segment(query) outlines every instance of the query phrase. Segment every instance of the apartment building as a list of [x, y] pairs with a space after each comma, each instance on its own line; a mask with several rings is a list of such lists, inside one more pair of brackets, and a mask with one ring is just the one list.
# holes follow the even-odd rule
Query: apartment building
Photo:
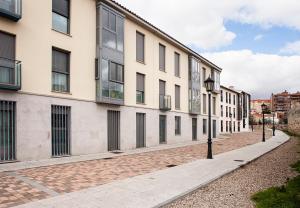
[[137, 15], [112, 0], [45, 0], [41, 1], [31, 0], [0, 0], [0, 133], [0, 162], [44, 159], [55, 157], [99, 153], [109, 151], [123, 150], [202, 139], [207, 138], [207, 130], [208, 96], [204, 87], [204, 81], [209, 75], [215, 79], [215, 89], [212, 95], [212, 134], [214, 138], [219, 134], [220, 78], [221, 68], [201, 56]]
[[234, 89], [234, 87], [229, 87], [221, 86], [220, 97], [221, 95], [220, 102], [220, 133], [229, 133], [242, 132], [249, 131], [249, 127], [250, 105], [251, 97], [248, 93]]

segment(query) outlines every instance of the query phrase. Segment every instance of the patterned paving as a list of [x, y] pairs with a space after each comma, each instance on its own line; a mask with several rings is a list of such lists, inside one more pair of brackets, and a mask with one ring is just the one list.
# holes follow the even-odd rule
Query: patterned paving
[[34, 201], [42, 199], [47, 197], [47, 194], [34, 188], [27, 184], [11, 176], [7, 175], [4, 173], [0, 173], [0, 208], [3, 208], [15, 206], [21, 204], [27, 203], [31, 201]]
[[[28, 169], [17, 171], [16, 173], [31, 179], [50, 189], [59, 193], [67, 193], [111, 182], [111, 181], [135, 176], [167, 168], [166, 166], [173, 164], [178, 165], [206, 157], [207, 149], [207, 144], [198, 144], [189, 146], [130, 155], [114, 157], [113, 159], [105, 159], [73, 163]], [[9, 207], [13, 205], [28, 202], [25, 200], [34, 200], [47, 197], [47, 195], [39, 192], [39, 191], [29, 187], [13, 178], [1, 174], [0, 177], [0, 191], [5, 187], [9, 187], [4, 191], [6, 195], [0, 195], [0, 208]], [[231, 138], [214, 142], [213, 149], [213, 154], [218, 154], [262, 141], [261, 140], [261, 132], [255, 132], [253, 133], [246, 133], [234, 134]], [[16, 193], [14, 187], [18, 186], [17, 185], [21, 187], [16, 189], [21, 191]], [[270, 132], [268, 132], [266, 137], [271, 137]], [[1, 181], [7, 181], [4, 183]], [[19, 196], [24, 196], [23, 198]]]

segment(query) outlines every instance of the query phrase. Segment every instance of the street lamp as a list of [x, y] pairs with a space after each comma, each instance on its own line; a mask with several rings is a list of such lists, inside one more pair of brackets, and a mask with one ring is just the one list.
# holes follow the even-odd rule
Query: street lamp
[[274, 123], [275, 112], [272, 112], [273, 120], [273, 127], [272, 128], [273, 132], [273, 136], [275, 136], [275, 121]]
[[230, 120], [230, 132], [232, 135], [232, 113], [229, 114]]
[[266, 111], [267, 107], [267, 105], [263, 103], [261, 106], [263, 117], [263, 122], [262, 120], [263, 124], [263, 133], [262, 142], [265, 142], [265, 122], [264, 115]]
[[206, 90], [208, 93], [208, 146], [207, 159], [213, 159], [212, 154], [212, 146], [211, 129], [211, 93], [214, 89], [214, 80], [209, 76], [204, 82]]

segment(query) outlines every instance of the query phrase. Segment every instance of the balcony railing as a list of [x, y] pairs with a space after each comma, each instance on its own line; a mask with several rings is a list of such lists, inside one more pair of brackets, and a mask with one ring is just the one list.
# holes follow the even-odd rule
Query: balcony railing
[[171, 96], [169, 95], [159, 95], [159, 106], [160, 110], [162, 110], [166, 111], [171, 110]]
[[0, 16], [3, 16], [10, 19], [14, 21], [18, 21], [22, 16], [22, 0], [0, 0]]
[[0, 57], [0, 89], [15, 90], [20, 90], [21, 88], [21, 63], [20, 61], [12, 60]]

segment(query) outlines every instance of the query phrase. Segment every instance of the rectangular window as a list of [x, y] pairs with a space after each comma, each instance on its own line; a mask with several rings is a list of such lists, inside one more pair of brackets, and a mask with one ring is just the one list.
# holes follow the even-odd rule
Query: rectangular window
[[12, 101], [8, 101], [0, 100], [0, 163], [4, 161], [11, 161], [16, 159], [15, 156], [16, 156], [15, 152], [16, 142], [16, 103]]
[[144, 57], [145, 57], [144, 44], [144, 34], [140, 33], [141, 32], [136, 32], [136, 61], [144, 63], [145, 62]]
[[231, 104], [231, 93], [229, 93], [229, 104]]
[[203, 81], [202, 84], [204, 88], [205, 86], [204, 82], [206, 79], [206, 68], [202, 68], [202, 73]]
[[176, 77], [180, 77], [180, 54], [175, 52], [174, 54], [174, 58], [175, 64], [174, 62], [175, 68], [175, 75]]
[[223, 90], [221, 90], [221, 102], [223, 102]]
[[207, 108], [206, 110], [207, 106], [206, 108], [207, 105], [206, 94], [203, 94], [203, 114], [206, 114], [207, 112]]
[[124, 46], [124, 22], [123, 18], [115, 14], [113, 11], [109, 10], [103, 8], [102, 13], [102, 42], [103, 46], [116, 50], [121, 51], [122, 53]]
[[221, 120], [221, 132], [223, 132], [223, 120]]
[[229, 107], [229, 117], [231, 115], [232, 117], [231, 112], [231, 107]]
[[144, 103], [145, 101], [145, 75], [138, 73], [136, 75], [136, 102], [139, 103]]
[[175, 135], [180, 135], [181, 133], [181, 117], [179, 116], [175, 116]]
[[212, 102], [212, 106], [213, 110], [212, 108], [212, 114], [215, 115], [216, 115], [216, 97], [213, 97]]
[[221, 117], [223, 117], [223, 105], [221, 105]]
[[228, 93], [226, 91], [226, 103], [228, 103]]
[[111, 98], [116, 99], [123, 100], [124, 96], [124, 70], [122, 65], [112, 62], [110, 62], [109, 67], [109, 93]]
[[236, 103], [236, 97], [237, 96], [233, 95], [233, 102], [234, 106]]
[[226, 106], [226, 117], [228, 117], [228, 106]]
[[207, 134], [207, 119], [203, 119], [203, 134]]
[[165, 71], [165, 46], [161, 44], [159, 44], [159, 68], [161, 71]]
[[226, 121], [226, 132], [228, 132], [228, 121]]
[[51, 125], [52, 145], [52, 156], [57, 157], [57, 156], [61, 156], [70, 155], [70, 115], [71, 107], [65, 106], [52, 105], [51, 108]]
[[69, 34], [70, 29], [69, 25], [70, 19], [69, 21], [70, 15], [70, 4], [69, 0], [52, 0], [52, 25], [53, 29], [63, 33]]
[[52, 51], [52, 89], [53, 91], [64, 92], [70, 92], [69, 88], [70, 70], [70, 53], [57, 49], [53, 48]]
[[180, 86], [179, 85], [175, 85], [175, 107], [176, 109], [180, 109]]
[[233, 109], [233, 117], [234, 119], [236, 115], [236, 111], [234, 107]]

